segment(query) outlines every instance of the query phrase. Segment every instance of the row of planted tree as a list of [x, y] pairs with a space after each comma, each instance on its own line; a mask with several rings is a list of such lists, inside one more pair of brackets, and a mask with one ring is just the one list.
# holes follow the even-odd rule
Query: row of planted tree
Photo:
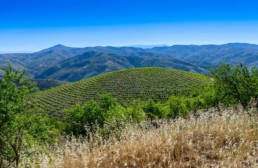
[[203, 93], [193, 90], [191, 95], [185, 97], [171, 96], [167, 102], [163, 103], [152, 100], [151, 98], [147, 101], [135, 100], [127, 104], [121, 104], [109, 94], [101, 95], [98, 101], [92, 100], [86, 102], [75, 106], [70, 109], [64, 110], [62, 113], [55, 116], [49, 116], [45, 111], [41, 110], [39, 105], [33, 99], [28, 99], [28, 95], [35, 90], [35, 85], [29, 80], [24, 77], [25, 71], [21, 72], [13, 71], [11, 64], [8, 69], [4, 69], [5, 75], [0, 84], [0, 168], [5, 167], [18, 167], [22, 159], [31, 155], [35, 152], [32, 147], [38, 145], [47, 145], [56, 142], [65, 135], [85, 136], [95, 131], [97, 125], [103, 136], [108, 139], [110, 131], [119, 130], [124, 124], [129, 122], [140, 123], [147, 120], [165, 119], [173, 119], [179, 117], [187, 117], [190, 112], [194, 113], [199, 109], [214, 107], [217, 108], [224, 106], [241, 105], [246, 109], [257, 103], [258, 97], [258, 69], [254, 68], [250, 70], [246, 67], [240, 64], [234, 67], [224, 64], [211, 71], [211, 76], [213, 83], [203, 89]]

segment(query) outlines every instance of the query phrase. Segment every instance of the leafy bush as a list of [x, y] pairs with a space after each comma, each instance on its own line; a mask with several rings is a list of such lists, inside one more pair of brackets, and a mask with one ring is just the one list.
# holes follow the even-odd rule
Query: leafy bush
[[207, 109], [211, 107], [218, 107], [219, 105], [219, 96], [216, 94], [215, 87], [214, 85], [210, 85], [206, 87], [205, 86], [204, 91], [200, 96], [202, 98], [203, 102], [203, 108], [207, 108]]
[[169, 104], [169, 108], [168, 117], [171, 118], [175, 118], [181, 116], [185, 117], [188, 111], [184, 98], [173, 96], [171, 96], [168, 102]]
[[146, 116], [146, 115], [143, 109], [142, 108], [142, 102], [138, 100], [134, 100], [132, 103], [132, 105], [127, 107], [126, 109], [130, 119], [131, 120], [134, 122], [140, 122], [144, 120], [145, 120]]
[[156, 103], [151, 99], [149, 99], [143, 106], [143, 110], [146, 114], [147, 117], [152, 120], [157, 119], [163, 118], [165, 117], [165, 113], [162, 107], [162, 104], [158, 103]]
[[[142, 102], [138, 100], [134, 100], [132, 104], [125, 107], [118, 103], [116, 99], [107, 94], [101, 95], [98, 102], [94, 100], [87, 101], [85, 105], [78, 105], [68, 110], [64, 110], [64, 121], [66, 124], [66, 132], [77, 136], [82, 135], [87, 135], [88, 133], [95, 132], [96, 125], [100, 128], [103, 135], [108, 136], [112, 132], [121, 130], [124, 125], [129, 122], [140, 122], [146, 119], [154, 120], [168, 117], [169, 118], [184, 117], [188, 115], [189, 111], [195, 111], [208, 105], [200, 96], [191, 98], [173, 96], [165, 103], [154, 102], [151, 98], [147, 102]], [[87, 129], [84, 129], [86, 125]]]
[[141, 116], [137, 116], [137, 112], [131, 112], [127, 109], [122, 106], [118, 103], [117, 103], [116, 99], [107, 94], [105, 94], [100, 96], [99, 101], [97, 102], [93, 100], [87, 101], [85, 105], [77, 105], [69, 110], [65, 110], [63, 114], [64, 114], [64, 118], [66, 125], [66, 132], [68, 133], [72, 133], [75, 135], [86, 135], [87, 133], [85, 127], [85, 126], [90, 129], [88, 131], [97, 131], [95, 130], [94, 129], [97, 124], [100, 128], [108, 127], [106, 126], [110, 125], [109, 129], [111, 129], [111, 127], [119, 127], [119, 123], [125, 122], [130, 120], [130, 118], [134, 120], [141, 120]]
[[86, 125], [93, 129], [93, 126], [97, 124], [103, 125], [104, 123], [104, 113], [102, 113], [102, 111], [100, 107], [95, 101], [91, 100], [84, 105], [77, 105], [74, 107], [68, 110], [64, 111], [65, 120], [66, 126], [66, 130], [67, 132], [71, 132], [75, 135], [81, 135], [86, 134], [85, 129], [85, 127]]

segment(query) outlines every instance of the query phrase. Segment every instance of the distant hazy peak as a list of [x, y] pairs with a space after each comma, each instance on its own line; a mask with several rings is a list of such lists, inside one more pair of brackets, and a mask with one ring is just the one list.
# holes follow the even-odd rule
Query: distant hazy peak
[[46, 51], [59, 50], [65, 50], [73, 48], [71, 47], [65, 46], [61, 44], [59, 44], [52, 46], [52, 47], [41, 50], [42, 51]]

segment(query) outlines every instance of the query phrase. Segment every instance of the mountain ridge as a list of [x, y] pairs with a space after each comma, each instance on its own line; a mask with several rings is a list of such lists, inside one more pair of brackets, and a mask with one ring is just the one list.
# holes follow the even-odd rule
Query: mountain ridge
[[[62, 80], [73, 82], [85, 78], [94, 76], [100, 74], [117, 70], [127, 69], [131, 68], [148, 67], [160, 67], [175, 68], [187, 71], [203, 73], [206, 72], [205, 70], [187, 62], [165, 56], [148, 56], [148, 54], [145, 56], [123, 56], [115, 54], [91, 51], [62, 61], [35, 77], [39, 79], [44, 78]], [[95, 68], [90, 68], [93, 64]]]
[[[196, 72], [201, 73], [207, 73], [209, 68], [216, 66], [223, 62], [225, 62], [233, 65], [240, 62], [246, 65], [250, 68], [254, 66], [258, 66], [258, 45], [246, 43], [227, 43], [229, 44], [217, 45], [183, 45], [163, 46], [144, 49], [130, 46], [118, 47], [107, 46], [85, 47], [78, 48], [65, 46], [61, 44], [58, 44], [49, 48], [33, 53], [5, 54], [0, 54], [0, 66], [6, 66], [8, 61], [11, 61], [15, 69], [21, 69], [25, 67], [29, 76], [38, 78], [39, 79], [48, 79], [49, 75], [43, 72], [55, 71], [56, 74], [49, 79], [58, 80], [63, 79], [61, 80], [69, 81], [70, 79], [61, 76], [64, 74], [79, 74], [81, 69], [83, 67], [87, 67], [88, 71], [81, 71], [83, 73], [91, 72], [88, 74], [80, 74], [83, 77], [89, 77], [100, 73], [109, 72], [113, 70], [148, 66], [167, 67]], [[78, 68], [70, 69], [72, 71], [67, 71], [67, 67], [63, 71], [59, 68], [64, 67], [64, 62], [66, 62], [68, 66], [70, 61], [74, 62], [80, 56], [91, 52], [102, 53], [103, 57], [97, 57], [100, 59], [93, 59], [82, 62], [77, 61]], [[97, 69], [102, 67], [102, 71]], [[76, 78], [76, 80], [80, 80], [82, 78]], [[178, 62], [182, 63], [180, 66]], [[178, 66], [171, 66], [174, 64]], [[0, 76], [2, 73], [0, 70]], [[75, 78], [71, 80], [74, 81]]]

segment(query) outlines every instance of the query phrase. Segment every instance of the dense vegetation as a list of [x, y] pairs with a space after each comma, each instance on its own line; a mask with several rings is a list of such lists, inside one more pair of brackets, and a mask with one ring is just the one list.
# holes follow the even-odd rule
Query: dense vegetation
[[[142, 102], [138, 100], [133, 101], [132, 105], [124, 106], [120, 104], [113, 98], [109, 95], [101, 95], [99, 101], [97, 102], [93, 100], [88, 101], [86, 104], [79, 105], [79, 104], [72, 108], [64, 111], [62, 114], [63, 118], [64, 116], [65, 130], [68, 134], [72, 134], [77, 136], [86, 135], [90, 129], [90, 134], [94, 130], [96, 126], [101, 129], [104, 137], [109, 136], [110, 131], [114, 130], [118, 130], [122, 128], [125, 123], [139, 123], [147, 120], [152, 120], [154, 125], [158, 126], [156, 122], [157, 119], [174, 119], [178, 117], [187, 117], [190, 111], [196, 112], [197, 109], [206, 108], [210, 107], [212, 105], [206, 102], [204, 97], [202, 96], [192, 98], [180, 97], [172, 96], [166, 103], [155, 102], [151, 99], [145, 102]], [[87, 126], [88, 130], [85, 130], [85, 126]]]
[[57, 126], [60, 124], [52, 118], [51, 118], [43, 111], [38, 108], [34, 100], [28, 99], [28, 95], [33, 92], [35, 88], [34, 84], [24, 77], [25, 71], [21, 72], [17, 71], [14, 73], [10, 64], [8, 69], [2, 69], [5, 71], [5, 75], [0, 84], [0, 168], [14, 167], [19, 168], [19, 162], [30, 155], [29, 149], [33, 146], [37, 144], [41, 144], [43, 145], [49, 143], [60, 135], [60, 131]]
[[[234, 67], [224, 64], [212, 70], [212, 83], [210, 78], [205, 76], [171, 69], [157, 68], [148, 68], [125, 70], [109, 73], [71, 84], [66, 85], [43, 92], [31, 94], [35, 88], [34, 84], [24, 77], [25, 72], [13, 71], [10, 64], [8, 69], [3, 69], [5, 74], [0, 84], [0, 167], [18, 167], [25, 157], [37, 156], [36, 151], [40, 145], [42, 150], [48, 145], [53, 146], [54, 142], [61, 144], [60, 138], [69, 135], [73, 135], [84, 138], [90, 142], [99, 137], [98, 146], [111, 142], [121, 142], [127, 138], [123, 136], [127, 125], [137, 124], [142, 129], [148, 130], [148, 124], [141, 125], [151, 120], [152, 126], [158, 129], [161, 125], [157, 119], [167, 119], [178, 122], [177, 130], [186, 131], [188, 138], [193, 139], [192, 143], [203, 142], [207, 138], [214, 142], [212, 148], [228, 153], [224, 148], [229, 149], [245, 149], [248, 154], [240, 155], [246, 158], [235, 158], [240, 154], [236, 152], [230, 153], [224, 157], [245, 161], [254, 158], [257, 145], [257, 132], [255, 122], [256, 114], [250, 114], [238, 124], [231, 117], [220, 118], [226, 121], [220, 121], [225, 127], [212, 130], [208, 125], [201, 127], [206, 121], [198, 125], [198, 121], [202, 121], [202, 117], [198, 117], [197, 110], [202, 109], [208, 109], [213, 107], [213, 112], [224, 107], [242, 105], [244, 109], [248, 111], [258, 99], [258, 71], [255, 67], [250, 71], [244, 66], [240, 64]], [[187, 151], [200, 152], [200, 150], [181, 143], [186, 149], [174, 151], [178, 144], [174, 144], [168, 148], [173, 151], [173, 159], [182, 158], [181, 155], [186, 155], [190, 161], [193, 154], [187, 155]], [[194, 117], [195, 126], [180, 125], [182, 120], [177, 118], [188, 118], [191, 111]], [[187, 134], [187, 128], [191, 128], [200, 139], [196, 139], [192, 134]], [[100, 163], [90, 160], [91, 165], [102, 164], [105, 168], [110, 162]], [[158, 134], [165, 142], [172, 137]], [[220, 153], [216, 153], [216, 158], [206, 160], [222, 160]], [[210, 150], [212, 146], [203, 144], [202, 149]], [[222, 135], [221, 129], [227, 128], [227, 135]], [[53, 102], [52, 106], [46, 106], [46, 100]], [[235, 122], [227, 127], [225, 123], [231, 120]], [[178, 139], [183, 142], [182, 135], [175, 134]], [[212, 136], [206, 136], [209, 130], [213, 131]], [[241, 136], [235, 135], [241, 128], [242, 132]], [[57, 119], [52, 112], [59, 112]], [[87, 97], [74, 97], [77, 95], [87, 95]], [[202, 128], [202, 132], [196, 131], [197, 128]], [[250, 123], [244, 128], [244, 122]], [[156, 164], [164, 163], [160, 159]], [[209, 157], [210, 152], [203, 155]], [[245, 132], [248, 136], [242, 136]], [[239, 143], [244, 141], [248, 144]], [[107, 153], [108, 158], [112, 157]], [[222, 137], [222, 141], [217, 140]], [[177, 160], [181, 165], [181, 160]], [[110, 88], [112, 90], [104, 90]]]
[[220, 67], [216, 68], [211, 71], [215, 80], [214, 88], [215, 92], [215, 94], [219, 102], [226, 106], [237, 104], [240, 104], [246, 109], [255, 103], [257, 108], [258, 106], [258, 69], [253, 67], [250, 71], [246, 66], [241, 65], [243, 64], [238, 64], [237, 66], [233, 67], [227, 64], [222, 64]]
[[193, 90], [197, 92], [201, 91], [202, 88], [211, 82], [210, 78], [197, 74], [185, 72], [173, 69], [157, 68], [142, 68], [138, 69], [123, 70], [105, 74], [90, 78], [74, 83], [68, 84], [46, 91], [37, 93], [34, 98], [38, 100], [42, 108], [50, 114], [64, 110], [73, 106], [76, 104], [84, 102], [91, 99], [98, 99], [99, 95], [108, 93], [117, 98], [119, 102], [125, 103], [130, 102], [135, 99], [146, 100], [150, 98], [156, 101], [166, 102], [172, 94], [173, 95], [187, 96], [192, 94]]

